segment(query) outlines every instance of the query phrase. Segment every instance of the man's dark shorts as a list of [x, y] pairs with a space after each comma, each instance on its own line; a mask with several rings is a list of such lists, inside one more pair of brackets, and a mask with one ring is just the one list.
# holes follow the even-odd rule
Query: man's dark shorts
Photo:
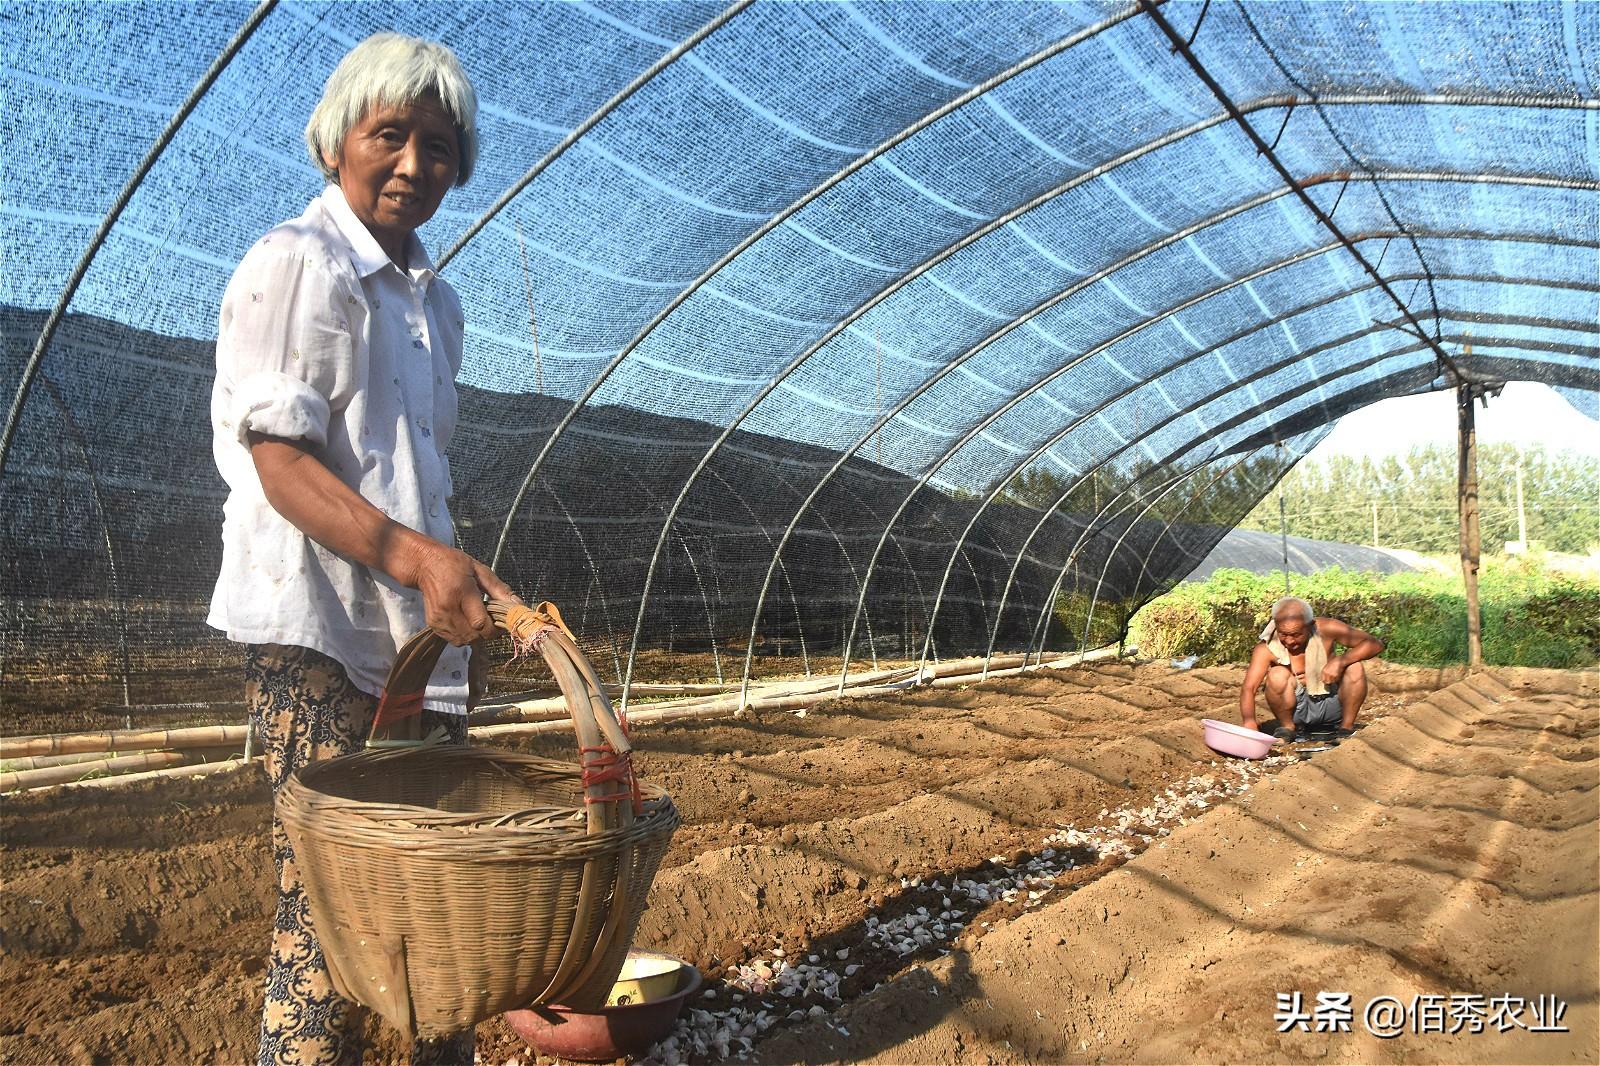
[[1342, 725], [1343, 710], [1336, 687], [1332, 687], [1324, 695], [1312, 695], [1303, 688], [1297, 690], [1293, 721], [1297, 731], [1335, 729]]

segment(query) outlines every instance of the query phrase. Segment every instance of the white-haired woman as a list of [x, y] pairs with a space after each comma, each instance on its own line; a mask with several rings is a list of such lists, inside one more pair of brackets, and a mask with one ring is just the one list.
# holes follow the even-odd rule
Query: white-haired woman
[[[476, 158], [475, 94], [454, 53], [435, 43], [385, 32], [362, 41], [336, 66], [306, 128], [307, 147], [328, 183], [300, 217], [273, 228], [245, 254], [227, 288], [221, 309], [212, 410], [215, 459], [231, 491], [225, 506], [223, 563], [208, 621], [245, 646], [246, 698], [275, 791], [298, 766], [361, 746], [400, 643], [426, 623], [452, 642], [424, 693], [414, 699], [423, 736], [465, 743], [469, 644], [493, 631], [482, 597], [512, 594], [489, 569], [453, 547], [447, 447], [458, 415], [454, 379], [462, 360], [463, 318], [458, 296], [435, 272], [414, 231], [433, 216], [448, 189], [469, 179]], [[293, 855], [276, 817], [272, 839], [280, 889], [260, 1036], [260, 1063], [346, 1063], [362, 1058], [365, 1011], [334, 993], [311, 923]], [[453, 1040], [417, 1045], [412, 1061], [473, 1061], [471, 1032]]]

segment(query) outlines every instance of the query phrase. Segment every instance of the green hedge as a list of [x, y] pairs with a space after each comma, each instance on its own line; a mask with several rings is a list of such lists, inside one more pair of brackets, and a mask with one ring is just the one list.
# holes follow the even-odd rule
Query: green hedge
[[[1600, 584], [1549, 573], [1536, 559], [1486, 562], [1479, 578], [1484, 658], [1487, 664], [1571, 668], [1600, 661]], [[1293, 578], [1293, 593], [1308, 600], [1319, 615], [1337, 617], [1384, 640], [1387, 660], [1423, 665], [1446, 665], [1466, 661], [1465, 601], [1461, 578], [1420, 572], [1383, 576], [1334, 570]], [[1275, 600], [1284, 593], [1283, 574], [1256, 575], [1242, 570], [1217, 570], [1205, 583], [1187, 583], [1146, 605], [1133, 620], [1130, 636], [1144, 655], [1161, 659], [1195, 655], [1206, 665], [1246, 661]]]

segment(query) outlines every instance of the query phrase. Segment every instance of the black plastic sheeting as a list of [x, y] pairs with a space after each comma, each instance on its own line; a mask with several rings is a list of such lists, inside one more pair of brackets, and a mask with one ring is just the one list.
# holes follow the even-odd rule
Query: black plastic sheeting
[[[1380, 548], [1290, 536], [1288, 540], [1288, 568], [1290, 573], [1306, 575], [1336, 567], [1347, 571], [1386, 574], [1411, 571], [1417, 569], [1399, 556]], [[1234, 529], [1228, 532], [1184, 580], [1203, 581], [1216, 570], [1225, 568], [1240, 569], [1256, 574], [1281, 573], [1284, 568], [1284, 545], [1281, 535], [1254, 530]]]

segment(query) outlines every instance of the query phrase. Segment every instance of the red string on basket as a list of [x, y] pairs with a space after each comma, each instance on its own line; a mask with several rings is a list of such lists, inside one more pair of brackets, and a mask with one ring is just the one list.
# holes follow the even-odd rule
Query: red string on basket
[[631, 753], [617, 754], [609, 744], [591, 747], [580, 747], [580, 759], [582, 763], [582, 783], [586, 790], [591, 786], [620, 781], [626, 782], [627, 788], [620, 791], [585, 797], [585, 803], [615, 802], [631, 799], [635, 815], [643, 815], [643, 797], [631, 765]]
[[375, 713], [372, 728], [376, 729], [420, 715], [423, 708], [425, 691], [403, 694], [391, 694], [386, 689], [381, 696]]

